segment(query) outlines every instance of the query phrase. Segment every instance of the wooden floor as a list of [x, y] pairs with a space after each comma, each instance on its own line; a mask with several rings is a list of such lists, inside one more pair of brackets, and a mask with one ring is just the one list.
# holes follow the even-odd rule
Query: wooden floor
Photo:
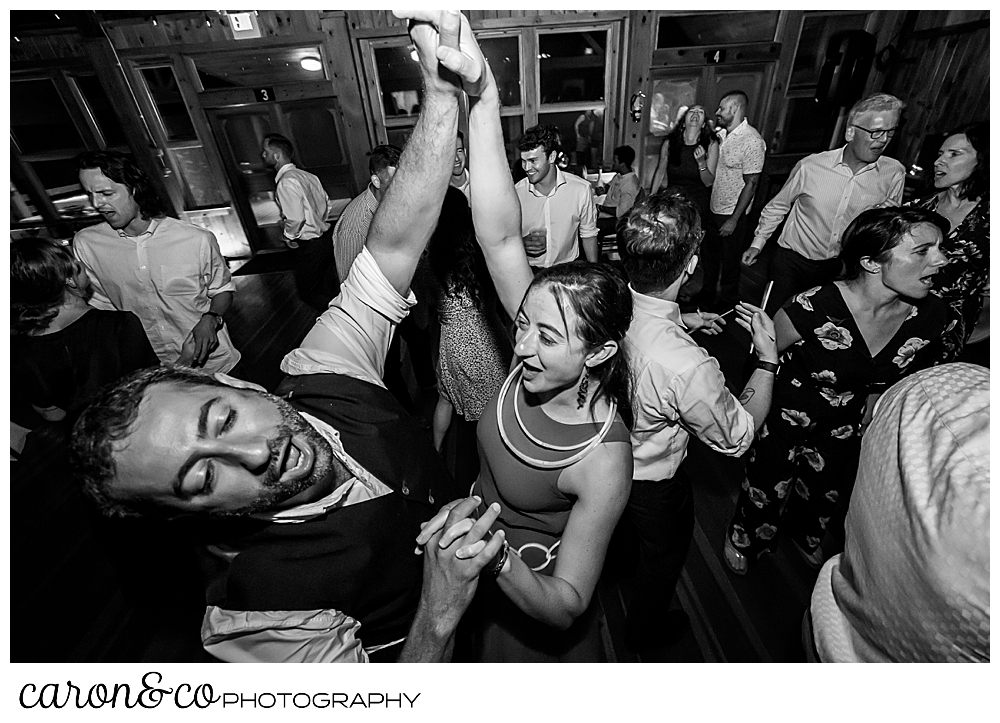
[[[211, 661], [200, 647], [198, 634], [202, 609], [201, 594], [190, 575], [190, 560], [175, 547], [166, 526], [107, 523], [90, 513], [79, 492], [71, 486], [59, 455], [46, 452], [58, 444], [57, 434], [45, 429], [33, 434], [32, 446], [44, 451], [12, 463], [11, 516], [11, 662], [176, 662]], [[685, 609], [691, 618], [691, 629], [674, 646], [636, 656], [624, 648], [623, 607], [631, 585], [613, 570], [606, 570], [598, 589], [608, 661], [613, 662], [796, 662], [804, 659], [798, 634], [815, 575], [788, 547], [762, 560], [745, 579], [730, 574], [721, 559], [722, 540], [733, 509], [742, 474], [739, 461], [724, 458], [695, 443], [685, 467], [693, 482], [697, 522], [691, 548], [673, 606]], [[272, 389], [282, 377], [277, 365], [284, 354], [296, 346], [314, 322], [315, 313], [296, 299], [291, 272], [236, 276], [236, 303], [227, 318], [235, 345], [242, 351], [241, 371], [244, 377]], [[740, 375], [746, 346], [745, 334], [737, 329], [710, 341], [728, 377]]]

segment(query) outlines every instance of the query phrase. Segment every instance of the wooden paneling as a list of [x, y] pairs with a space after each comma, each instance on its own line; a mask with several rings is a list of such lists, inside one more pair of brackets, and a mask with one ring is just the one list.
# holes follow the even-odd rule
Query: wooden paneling
[[885, 90], [907, 101], [906, 123], [898, 143], [897, 158], [908, 166], [917, 160], [925, 135], [944, 132], [960, 124], [989, 119], [989, 27], [977, 24], [942, 30], [935, 34], [916, 33], [902, 45], [899, 60], [888, 75]]
[[80, 44], [81, 38], [77, 33], [54, 33], [56, 34], [18, 36], [17, 40], [11, 39], [9, 44], [11, 64], [83, 58], [84, 54]]

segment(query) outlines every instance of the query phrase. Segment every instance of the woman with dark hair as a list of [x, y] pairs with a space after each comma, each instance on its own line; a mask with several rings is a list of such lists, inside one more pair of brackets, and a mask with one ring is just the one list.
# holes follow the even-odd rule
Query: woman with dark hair
[[437, 301], [441, 326], [437, 372], [439, 397], [433, 420], [434, 445], [439, 451], [455, 411], [471, 424], [478, 421], [486, 405], [503, 384], [511, 358], [511, 346], [497, 313], [497, 298], [482, 252], [475, 241], [471, 213], [465, 196], [458, 188], [448, 187], [437, 227], [428, 244], [428, 261], [440, 290]]
[[947, 261], [940, 247], [948, 226], [946, 219], [925, 209], [889, 208], [863, 211], [846, 229], [840, 258], [846, 268], [841, 280], [807, 290], [788, 300], [774, 319], [781, 366], [775, 379], [771, 410], [751, 449], [735, 516], [730, 524], [724, 546], [724, 557], [731, 570], [741, 575], [760, 554], [776, 550], [779, 528], [786, 530], [804, 561], [816, 569], [824, 562], [820, 544], [826, 531], [841, 523], [859, 460], [861, 434], [878, 395], [901, 378], [933, 363], [947, 318], [947, 305], [930, 293], [936, 277]]
[[[677, 123], [661, 145], [658, 163], [652, 179], [651, 194], [659, 189], [668, 187], [679, 190], [689, 197], [697, 206], [703, 230], [710, 234], [715, 227], [715, 215], [710, 211], [711, 191], [719, 156], [719, 144], [707, 120], [707, 115], [703, 106], [693, 105], [682, 113]], [[699, 260], [698, 268], [680, 293], [680, 300], [687, 300], [702, 288], [704, 275], [703, 262]]]
[[[476, 233], [504, 308], [515, 321], [515, 367], [486, 409], [477, 429], [483, 467], [473, 491], [482, 498], [482, 512], [489, 506], [501, 509], [492, 531], [505, 536], [505, 545], [490, 575], [480, 583], [472, 625], [475, 633], [474, 658], [488, 662], [600, 661], [601, 649], [594, 594], [610, 538], [627, 501], [631, 483], [632, 460], [627, 423], [631, 421], [629, 371], [622, 343], [632, 317], [632, 300], [625, 280], [612, 268], [579, 260], [542, 269], [533, 277], [521, 238], [520, 206], [506, 165], [495, 80], [485, 65], [482, 96], [470, 98], [470, 190]], [[425, 540], [445, 521], [440, 515], [427, 525], [418, 540]], [[450, 541], [462, 526], [456, 525], [441, 538]]]
[[66, 248], [44, 239], [20, 239], [11, 242], [11, 338], [12, 382], [15, 389], [24, 394], [38, 413], [47, 421], [60, 421], [69, 414], [71, 421], [101, 387], [139, 369], [159, 364], [137, 316], [130, 312], [97, 310], [87, 305], [93, 291], [87, 273]]
[[680, 188], [692, 198], [698, 206], [703, 225], [711, 215], [709, 211], [710, 189], [713, 184], [719, 156], [719, 144], [707, 121], [707, 116], [703, 105], [693, 105], [682, 114], [674, 128], [667, 136], [661, 145], [658, 163], [652, 179], [651, 193], [670, 186]]
[[[934, 166], [933, 185], [936, 190], [934, 194], [910, 205], [935, 211], [948, 220], [950, 227], [940, 248], [949, 260], [948, 266], [936, 278], [933, 293], [949, 303], [953, 315], [948, 330], [944, 337], [946, 360], [952, 360], [962, 352], [966, 344], [974, 344], [989, 338], [989, 125], [984, 122], [964, 126], [948, 134], [941, 146]], [[976, 361], [983, 355], [988, 362], [988, 348], [984, 348], [975, 356]]]

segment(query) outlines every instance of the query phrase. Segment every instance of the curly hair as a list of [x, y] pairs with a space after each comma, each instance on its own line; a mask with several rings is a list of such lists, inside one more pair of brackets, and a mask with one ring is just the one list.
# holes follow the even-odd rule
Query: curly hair
[[520, 152], [526, 152], [542, 146], [545, 156], [560, 150], [561, 144], [560, 134], [557, 127], [548, 125], [536, 125], [526, 130], [515, 142]]
[[[689, 107], [681, 116], [664, 141], [669, 143], [668, 150], [668, 164], [673, 165], [680, 165], [680, 150], [684, 143], [683, 137], [687, 115], [690, 109]], [[706, 120], [702, 125], [696, 145], [699, 145], [707, 152], [711, 143], [718, 141]]]
[[886, 262], [891, 256], [891, 249], [898, 245], [906, 234], [914, 227], [920, 224], [927, 224], [937, 227], [945, 238], [950, 231], [950, 223], [938, 213], [926, 209], [910, 207], [871, 208], [858, 215], [844, 231], [842, 249], [839, 257], [844, 265], [844, 272], [840, 279], [849, 281], [858, 278], [862, 272], [862, 258], [869, 258], [880, 263]]
[[11, 270], [10, 300], [11, 304], [11, 335], [26, 335], [40, 332], [47, 328], [58, 312], [58, 308], [64, 301], [67, 281], [78, 273], [79, 267], [69, 250], [49, 240], [23, 238], [10, 242]]
[[977, 154], [977, 162], [970, 177], [963, 182], [959, 197], [964, 200], [970, 200], [979, 199], [989, 192], [989, 125], [985, 121], [962, 126], [947, 133], [945, 139], [955, 135], [964, 134]]
[[686, 195], [678, 191], [664, 190], [650, 196], [637, 204], [628, 215], [620, 231], [620, 247], [624, 249], [623, 262], [633, 288], [640, 293], [649, 293], [666, 289], [680, 276], [688, 262], [697, 251], [704, 234], [696, 204]]
[[78, 171], [90, 169], [98, 169], [108, 178], [127, 187], [138, 206], [143, 217], [148, 219], [159, 218], [167, 214], [168, 208], [160, 198], [149, 178], [130, 156], [116, 151], [87, 151], [77, 156], [75, 160]]
[[70, 446], [70, 461], [73, 472], [83, 491], [106, 516], [126, 517], [164, 514], [162, 508], [150, 502], [141, 500], [118, 500], [109, 489], [117, 477], [113, 448], [115, 443], [127, 439], [138, 414], [139, 406], [147, 389], [154, 384], [170, 383], [182, 386], [226, 386], [212, 376], [181, 367], [161, 366], [138, 371], [103, 390], [82, 413], [74, 425]]
[[428, 259], [432, 272], [446, 295], [453, 296], [468, 295], [479, 311], [496, 309], [497, 295], [482, 250], [476, 242], [471, 212], [465, 194], [456, 188], [448, 186], [437, 225], [428, 245]]
[[632, 381], [627, 352], [622, 342], [631, 323], [633, 310], [632, 298], [626, 280], [611, 266], [577, 260], [542, 269], [533, 280], [524, 298], [534, 289], [547, 288], [555, 299], [565, 322], [564, 309], [568, 303], [578, 316], [577, 334], [588, 349], [596, 349], [608, 341], [618, 343], [618, 350], [611, 358], [589, 370], [600, 386], [591, 400], [589, 411], [593, 418], [595, 405], [600, 398], [615, 399], [624, 422], [631, 428], [633, 418], [631, 394]]

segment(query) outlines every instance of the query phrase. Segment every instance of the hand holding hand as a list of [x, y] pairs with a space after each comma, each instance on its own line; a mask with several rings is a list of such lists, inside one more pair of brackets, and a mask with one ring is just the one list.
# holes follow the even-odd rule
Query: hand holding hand
[[697, 311], [681, 315], [682, 322], [689, 331], [694, 331], [699, 330], [703, 333], [710, 335], [715, 335], [721, 333], [723, 326], [727, 323], [721, 315], [709, 312], [699, 310]]
[[[471, 96], [480, 96], [492, 77], [488, 72], [488, 66], [473, 34], [467, 18], [456, 10], [414, 10], [392, 11], [399, 18], [408, 19], [410, 36], [417, 48], [426, 83], [442, 90], [463, 90]], [[451, 72], [442, 74], [441, 67]], [[452, 78], [450, 74], [456, 75], [458, 83]]]
[[760, 253], [760, 249], [751, 246], [742, 254], [742, 265], [751, 266], [755, 264]]
[[760, 360], [776, 363], [778, 358], [775, 329], [772, 319], [764, 313], [763, 309], [742, 301], [736, 307], [737, 317], [736, 321], [743, 328], [750, 331], [755, 349]]

